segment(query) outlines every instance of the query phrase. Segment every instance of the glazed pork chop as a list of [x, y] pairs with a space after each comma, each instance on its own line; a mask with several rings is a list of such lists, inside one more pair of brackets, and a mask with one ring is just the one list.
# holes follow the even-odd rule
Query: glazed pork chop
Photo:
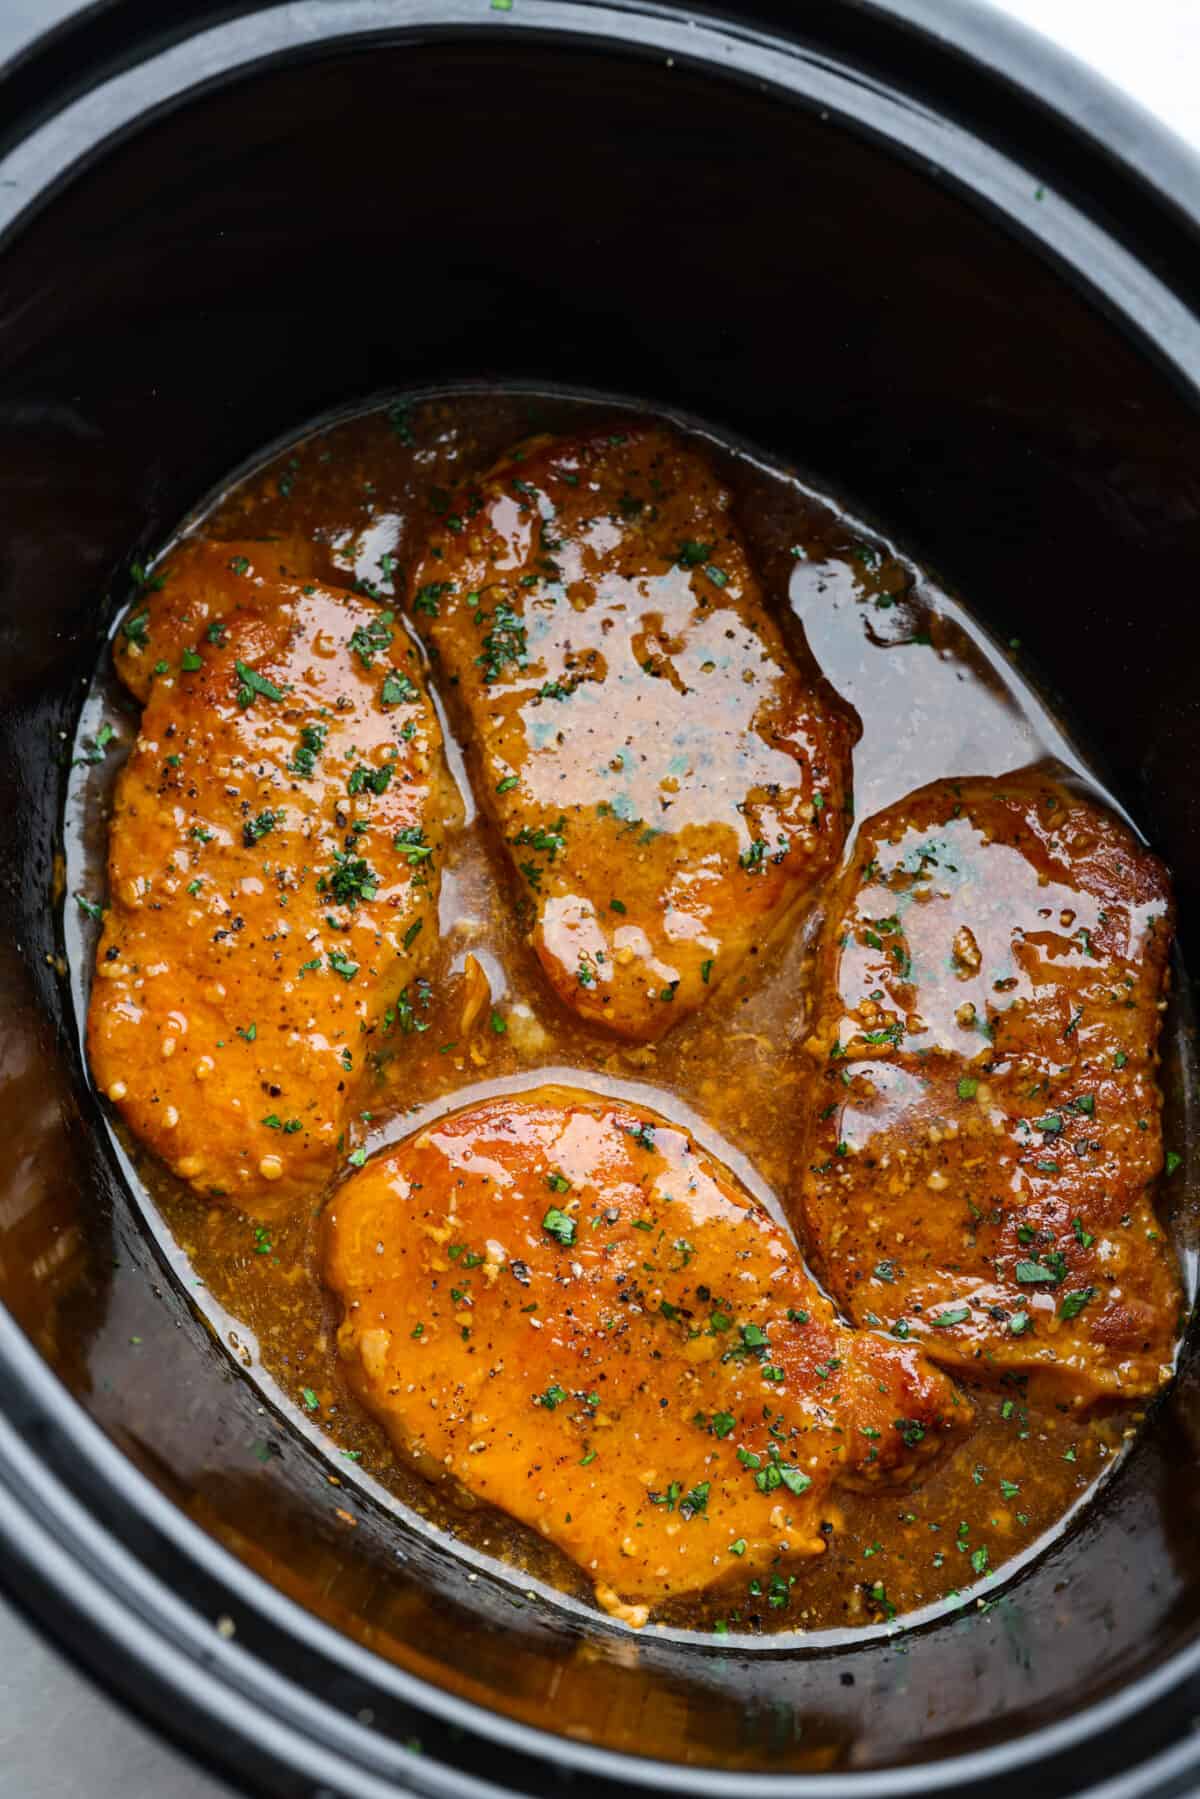
[[1156, 1054], [1174, 920], [1166, 871], [1115, 818], [1054, 780], [1029, 772], [999, 778], [939, 782], [919, 790], [864, 825], [852, 863], [830, 906], [818, 962], [816, 1020], [807, 1048], [815, 1078], [811, 1125], [796, 1192], [800, 1226], [822, 1279], [858, 1324], [881, 1322], [949, 1368], [980, 1376], [1029, 1375], [1048, 1396], [1076, 1403], [1151, 1395], [1170, 1374], [1180, 1301], [1178, 1269], [1151, 1201], [1163, 1160]]
[[431, 531], [412, 586], [411, 607], [465, 721], [479, 796], [502, 836], [531, 912], [533, 946], [555, 991], [581, 1018], [630, 1039], [655, 1039], [696, 1008], [793, 914], [835, 862], [845, 841], [856, 721], [826, 687], [805, 651], [798, 661], [768, 610], [731, 511], [731, 495], [705, 458], [666, 429], [639, 424], [568, 440], [536, 439], [448, 500]]
[[578, 1562], [605, 1608], [635, 1626], [668, 1599], [769, 1570], [786, 1582], [795, 1564], [822, 1551], [837, 1518], [836, 1485], [903, 1483], [971, 1421], [971, 1407], [917, 1349], [842, 1326], [783, 1232], [684, 1131], [643, 1108], [580, 1091], [551, 1087], [486, 1102], [443, 1119], [375, 1159], [336, 1192], [324, 1216], [324, 1277], [344, 1308], [338, 1343], [354, 1391], [408, 1458], [537, 1529]]
[[196, 1189], [262, 1217], [280, 1213], [317, 1189], [330, 1174], [360, 1079], [397, 998], [418, 973], [437, 933], [436, 903], [442, 828], [455, 811], [437, 720], [421, 681], [417, 651], [390, 614], [347, 591], [264, 576], [249, 559], [256, 546], [192, 544], [125, 619], [117, 665], [144, 704], [139, 736], [116, 785], [109, 849], [109, 903], [100, 937], [88, 1023], [88, 1051], [95, 1079], [138, 1137]]

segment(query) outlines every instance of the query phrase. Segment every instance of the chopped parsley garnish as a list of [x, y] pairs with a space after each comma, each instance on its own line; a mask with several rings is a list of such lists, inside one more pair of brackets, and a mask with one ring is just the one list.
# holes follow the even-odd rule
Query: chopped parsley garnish
[[350, 795], [355, 796], [366, 790], [380, 796], [387, 788], [393, 775], [393, 763], [387, 762], [376, 767], [372, 767], [360, 762], [352, 769], [347, 782], [347, 790]]
[[1036, 1259], [1020, 1260], [1016, 1263], [1015, 1278], [1019, 1283], [1028, 1284], [1044, 1283], [1057, 1285], [1065, 1279], [1068, 1271], [1065, 1259], [1061, 1252], [1045, 1254], [1040, 1261]]
[[710, 1482], [704, 1481], [699, 1483], [685, 1495], [679, 1508], [681, 1518], [686, 1522], [697, 1516], [705, 1516], [710, 1489]]
[[576, 1222], [572, 1217], [558, 1208], [552, 1206], [547, 1211], [542, 1222], [542, 1228], [562, 1245], [568, 1248], [574, 1244], [576, 1237]]
[[313, 777], [316, 758], [323, 750], [327, 733], [327, 727], [319, 725], [305, 725], [301, 730], [299, 743], [293, 752], [290, 767], [291, 772], [302, 778], [307, 779]]
[[240, 683], [237, 692], [237, 704], [243, 709], [249, 706], [256, 695], [276, 703], [285, 697], [282, 689], [240, 660], [235, 660], [235, 671]]
[[107, 746], [114, 740], [115, 732], [112, 726], [106, 722], [99, 727], [94, 739], [92, 748], [84, 753], [76, 762], [93, 765], [103, 762]]
[[511, 840], [514, 845], [531, 848], [536, 851], [547, 854], [549, 861], [553, 862], [557, 854], [565, 848], [565, 816], [560, 815], [554, 825], [548, 829], [544, 827], [525, 827], [515, 836]]
[[395, 614], [387, 609], [364, 625], [357, 625], [349, 640], [349, 649], [357, 655], [363, 667], [369, 669], [373, 666], [375, 655], [389, 649], [394, 637], [392, 626]]
[[491, 628], [483, 637], [481, 655], [476, 658], [476, 664], [482, 668], [485, 686], [495, 684], [510, 665], [523, 669], [527, 661], [527, 641], [526, 630], [518, 614], [505, 604], [500, 602], [491, 616]]
[[242, 835], [243, 846], [249, 849], [283, 822], [283, 814], [270, 810], [265, 810], [252, 820], [248, 820], [243, 824]]
[[407, 827], [396, 834], [393, 839], [393, 847], [404, 856], [410, 867], [418, 865], [432, 855], [432, 847], [425, 842], [424, 833], [422, 827]]
[[382, 705], [386, 708], [416, 702], [419, 698], [419, 691], [406, 674], [392, 670], [388, 672], [383, 683], [380, 696]]
[[1090, 1286], [1086, 1288], [1065, 1294], [1060, 1305], [1060, 1316], [1065, 1319], [1071, 1319], [1077, 1316], [1096, 1295], [1096, 1289]]
[[431, 582], [423, 585], [415, 594], [414, 605], [417, 611], [433, 617], [438, 616], [440, 599], [454, 590], [454, 584], [450, 582]]
[[352, 980], [358, 971], [359, 965], [353, 962], [339, 950], [329, 951], [328, 958], [329, 966], [346, 981]]
[[321, 877], [318, 885], [321, 891], [328, 890], [336, 902], [354, 908], [359, 900], [370, 901], [377, 897], [379, 878], [364, 859], [342, 851], [334, 851], [334, 869], [329, 873]]

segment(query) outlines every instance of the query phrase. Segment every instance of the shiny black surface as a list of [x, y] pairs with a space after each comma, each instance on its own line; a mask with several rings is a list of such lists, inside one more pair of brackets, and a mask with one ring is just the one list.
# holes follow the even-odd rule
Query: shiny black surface
[[[485, 1780], [517, 1792], [644, 1790], [753, 1792], [769, 1770], [777, 1791], [1009, 1791], [1018, 1764], [1036, 1759], [1041, 1792], [1065, 1792], [1166, 1751], [1192, 1712], [1186, 1681], [1200, 1626], [1194, 1375], [1186, 1374], [1102, 1507], [988, 1613], [838, 1658], [733, 1657], [567, 1628], [435, 1555], [396, 1565], [392, 1522], [358, 1495], [352, 1536], [332, 1522], [324, 1467], [271, 1420], [160, 1265], [117, 1170], [100, 1158], [49, 911], [63, 741], [127, 559], [154, 545], [213, 480], [275, 434], [352, 395], [459, 375], [570, 379], [692, 407], [812, 468], [930, 559], [1029, 652], [1104, 753], [1115, 785], [1176, 867], [1189, 940], [1200, 878], [1200, 812], [1188, 772], [1200, 742], [1188, 599], [1200, 561], [1200, 416], [1188, 380], [1200, 367], [1195, 237], [1167, 203], [991, 77], [852, 6], [812, 9], [812, 55], [641, 11], [517, 1], [518, 14], [476, 7], [294, 7], [284, 36], [267, 10], [193, 49], [120, 69], [136, 7], [104, 8], [87, 27], [108, 87], [15, 147], [1, 170], [11, 208], [43, 192], [77, 151], [121, 134], [0, 245], [0, 731], [14, 792], [3, 820], [2, 1121], [10, 1148], [0, 1215], [0, 1284], [22, 1332], [0, 1318], [0, 1512], [10, 1588], [127, 1696], [265, 1791], [482, 1791]], [[12, 138], [62, 90], [63, 48], [12, 77]], [[581, 1729], [622, 1744], [638, 1719], [656, 1765], [582, 1747]], [[319, 34], [354, 14], [359, 40], [315, 56]], [[171, 96], [205, 75], [211, 85], [182, 107]], [[292, 1595], [246, 1575], [224, 1544]], [[971, 115], [993, 151], [953, 121]], [[295, 52], [302, 17], [319, 33]]]

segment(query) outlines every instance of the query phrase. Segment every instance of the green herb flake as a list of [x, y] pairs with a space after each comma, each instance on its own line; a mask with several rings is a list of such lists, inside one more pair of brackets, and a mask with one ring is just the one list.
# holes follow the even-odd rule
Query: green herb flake
[[237, 703], [243, 709], [249, 706], [256, 695], [273, 702], [280, 702], [284, 697], [284, 691], [274, 683], [240, 660], [235, 660], [235, 671], [240, 683], [237, 694]]
[[1051, 1252], [1040, 1261], [1035, 1259], [1019, 1260], [1015, 1268], [1015, 1277], [1018, 1282], [1024, 1284], [1059, 1284], [1066, 1278], [1067, 1266], [1061, 1252]]
[[1096, 1295], [1096, 1289], [1090, 1286], [1083, 1289], [1070, 1292], [1064, 1295], [1059, 1308], [1060, 1316], [1064, 1319], [1074, 1319]]
[[140, 649], [148, 648], [149, 635], [148, 631], [149, 621], [149, 610], [144, 608], [123, 621], [122, 631], [128, 643]]
[[406, 674], [392, 670], [386, 675], [380, 693], [381, 704], [386, 708], [413, 703], [419, 699], [419, 691]]
[[271, 832], [283, 822], [283, 814], [269, 810], [265, 810], [254, 818], [245, 822], [242, 828], [242, 842], [244, 847], [251, 848], [263, 837]]
[[349, 640], [349, 647], [352, 653], [356, 654], [365, 669], [372, 668], [376, 654], [385, 652], [390, 646], [394, 637], [393, 624], [395, 613], [386, 609], [364, 624], [357, 625]]
[[576, 1241], [576, 1222], [572, 1217], [558, 1208], [552, 1206], [547, 1211], [542, 1221], [542, 1227], [548, 1234], [565, 1247], [571, 1247]]

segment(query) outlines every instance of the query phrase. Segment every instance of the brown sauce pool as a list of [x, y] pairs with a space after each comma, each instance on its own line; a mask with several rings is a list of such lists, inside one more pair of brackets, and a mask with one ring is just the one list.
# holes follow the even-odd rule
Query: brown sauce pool
[[[653, 1046], [626, 1046], [583, 1026], [556, 1001], [523, 940], [512, 874], [477, 813], [446, 718], [442, 719], [467, 821], [448, 841], [440, 905], [441, 946], [408, 1031], [398, 1033], [346, 1149], [383, 1147], [438, 1113], [480, 1097], [557, 1080], [641, 1100], [689, 1127], [779, 1219], [803, 1103], [796, 1047], [806, 1034], [812, 924], [761, 952], [712, 1004]], [[698, 433], [738, 496], [740, 517], [767, 589], [804, 629], [823, 673], [860, 714], [864, 733], [854, 755], [855, 812], [861, 819], [935, 777], [1000, 773], [1049, 757], [1094, 788], [1099, 786], [1021, 672], [1019, 645], [1000, 646], [929, 574], [791, 472]], [[990, 1603], [1003, 1580], [1055, 1533], [1114, 1464], [1142, 1417], [1127, 1407], [1080, 1418], [1064, 1407], [1031, 1407], [1018, 1384], [971, 1392], [980, 1419], [974, 1433], [913, 1490], [838, 1496], [843, 1524], [825, 1555], [800, 1566], [791, 1585], [748, 1583], [655, 1616], [664, 1628], [730, 1635], [896, 1628], [933, 1608]], [[199, 1311], [259, 1384], [268, 1403], [325, 1449], [335, 1482], [365, 1488], [414, 1528], [452, 1538], [460, 1555], [505, 1563], [522, 1587], [559, 1604], [591, 1605], [586, 1581], [555, 1549], [499, 1514], [427, 1483], [398, 1459], [382, 1433], [351, 1399], [336, 1362], [334, 1320], [315, 1271], [315, 1223], [325, 1195], [315, 1194], [309, 1215], [266, 1228], [184, 1190], [126, 1139], [117, 1149], [163, 1251]], [[452, 484], [530, 431], [567, 431], [593, 420], [605, 402], [540, 392], [462, 391], [403, 400], [317, 428], [245, 474], [183, 528], [215, 538], [303, 537], [319, 547], [318, 576], [390, 600], [416, 554], [417, 496]], [[105, 665], [83, 705], [66, 815], [67, 892], [103, 898], [107, 798], [137, 726], [138, 710]], [[96, 927], [71, 907], [67, 935], [81, 1028]], [[1183, 1149], [1169, 1097], [1180, 1082], [1181, 1001], [1174, 1004], [1163, 1045], [1167, 1144]], [[492, 994], [479, 1019], [466, 1028], [468, 955], [486, 971]]]

